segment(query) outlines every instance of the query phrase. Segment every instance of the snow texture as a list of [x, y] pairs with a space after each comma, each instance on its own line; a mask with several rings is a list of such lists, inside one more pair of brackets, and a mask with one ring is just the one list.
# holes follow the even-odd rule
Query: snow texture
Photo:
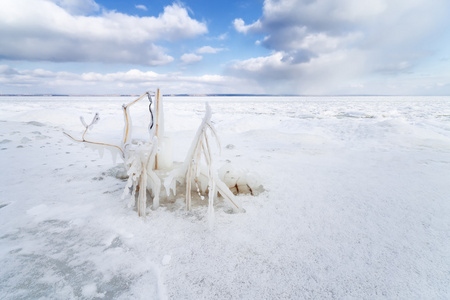
[[[64, 97], [0, 97], [0, 162], [2, 166], [0, 192], [0, 299], [406, 299], [449, 299], [450, 293], [450, 97], [233, 97], [165, 98], [165, 135], [170, 137], [174, 148], [173, 160], [182, 162], [205, 112], [204, 102], [209, 101], [213, 112], [212, 120], [224, 147], [216, 162], [218, 166], [230, 163], [241, 173], [257, 174], [265, 189], [256, 196], [241, 193], [238, 197], [246, 213], [233, 213], [224, 201], [215, 201], [215, 227], [210, 231], [207, 218], [208, 201], [199, 200], [186, 212], [183, 196], [166, 199], [145, 218], [139, 218], [121, 197], [126, 182], [122, 168], [107, 155], [103, 157], [62, 135], [64, 129], [81, 135], [80, 114], [90, 121], [98, 111], [102, 119], [89, 134], [90, 139], [119, 144], [124, 124], [120, 105], [133, 99], [108, 97], [88, 98]], [[148, 139], [148, 103], [133, 105], [133, 135]]]

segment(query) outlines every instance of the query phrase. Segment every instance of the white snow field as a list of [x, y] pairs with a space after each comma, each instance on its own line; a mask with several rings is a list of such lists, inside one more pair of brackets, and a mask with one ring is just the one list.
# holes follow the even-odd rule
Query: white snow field
[[[146, 218], [140, 218], [127, 199], [121, 199], [126, 181], [114, 177], [120, 157], [114, 162], [107, 150], [103, 156], [63, 135], [63, 129], [80, 136], [83, 129], [78, 116], [90, 121], [96, 111], [100, 113], [100, 121], [89, 134], [93, 140], [121, 140], [123, 125], [121, 105], [134, 98], [115, 97], [0, 97], [0, 299], [19, 299], [450, 299], [450, 97], [165, 97], [165, 131], [173, 140], [175, 161], [182, 162], [205, 111], [204, 101], [209, 101], [213, 112], [212, 119], [223, 146], [214, 163], [218, 168], [228, 161], [237, 169], [256, 173], [265, 190], [256, 196], [240, 195], [245, 213], [233, 213], [225, 202], [219, 199], [215, 203], [215, 223], [212, 229], [208, 226], [207, 201], [194, 203], [191, 211], [186, 213], [183, 197], [162, 201], [159, 209], [152, 210], [150, 204]], [[145, 137], [148, 123], [148, 102], [142, 101], [131, 108], [136, 135]]]

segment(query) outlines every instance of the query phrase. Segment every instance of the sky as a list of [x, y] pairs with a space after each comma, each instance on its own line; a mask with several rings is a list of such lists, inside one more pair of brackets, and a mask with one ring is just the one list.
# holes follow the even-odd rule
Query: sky
[[164, 94], [281, 94], [310, 95], [450, 95], [450, 0], [277, 0], [190, 0], [180, 1], [144, 0], [0, 0], [0, 94], [139, 94], [160, 88]]

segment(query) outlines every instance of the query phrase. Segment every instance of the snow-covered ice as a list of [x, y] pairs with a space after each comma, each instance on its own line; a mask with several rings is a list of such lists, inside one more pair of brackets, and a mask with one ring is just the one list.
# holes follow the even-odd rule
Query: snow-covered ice
[[[183, 198], [162, 201], [158, 210], [150, 210], [146, 218], [139, 218], [121, 197], [126, 181], [113, 175], [121, 171], [106, 150], [103, 156], [65, 137], [62, 130], [78, 133], [84, 131], [78, 116], [89, 120], [99, 111], [100, 120], [89, 134], [94, 139], [121, 140], [123, 122], [121, 105], [132, 99], [116, 97], [0, 97], [0, 112], [0, 299], [337, 299], [449, 299], [450, 293], [450, 97], [231, 97], [165, 98], [165, 130], [172, 140], [174, 161], [182, 162], [205, 111], [204, 102], [209, 101], [213, 112], [212, 119], [222, 144], [221, 156], [216, 158], [217, 167], [229, 162], [240, 171], [255, 174], [264, 186], [264, 191], [257, 196], [239, 195], [246, 212], [233, 214], [224, 201], [215, 201], [215, 227], [210, 231], [207, 218], [207, 201], [193, 204], [191, 212], [186, 213]], [[148, 102], [132, 107], [134, 132], [145, 138], [148, 124]]]

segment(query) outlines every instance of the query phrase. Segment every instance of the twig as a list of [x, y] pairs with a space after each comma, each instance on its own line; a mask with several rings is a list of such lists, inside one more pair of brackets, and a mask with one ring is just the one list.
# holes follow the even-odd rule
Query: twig
[[246, 184], [249, 190], [251, 195], [254, 196], [254, 194], [252, 188], [247, 184]]
[[123, 152], [122, 148], [116, 145], [104, 143], [89, 141], [84, 139], [84, 138], [81, 140], [79, 140], [73, 137], [69, 134], [65, 132], [62, 133], [64, 134], [73, 140], [77, 142], [81, 142], [98, 145], [114, 147], [118, 149], [121, 153], [123, 158], [124, 156], [125, 158], [124, 150]]
[[[135, 100], [131, 102], [126, 105], [125, 104], [122, 106], [124, 111], [125, 119], [126, 123], [126, 127], [124, 135], [124, 139], [123, 143], [124, 145], [127, 143], [129, 130], [130, 125], [127, 108], [132, 105], [139, 101], [141, 99], [146, 95], [149, 95], [149, 92], [147, 92], [145, 93]], [[153, 120], [153, 115], [152, 118]]]
[[147, 92], [145, 93], [135, 100], [127, 104], [125, 107], [128, 108], [128, 106], [130, 106], [137, 102], [144, 97], [144, 96], [149, 94], [149, 92]]

